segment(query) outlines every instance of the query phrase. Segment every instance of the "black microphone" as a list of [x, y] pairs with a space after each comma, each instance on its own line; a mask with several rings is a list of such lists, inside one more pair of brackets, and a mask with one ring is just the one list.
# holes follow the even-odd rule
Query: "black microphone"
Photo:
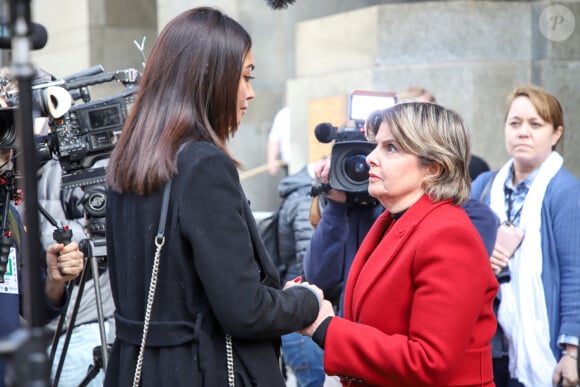
[[296, 1], [294, 0], [266, 0], [270, 7], [276, 10], [279, 9], [285, 9], [287, 8], [289, 4], [293, 4]]
[[62, 77], [62, 79], [66, 82], [67, 82], [90, 76], [96, 75], [104, 72], [104, 70], [103, 66], [99, 64], [86, 69], [79, 72]]
[[[31, 45], [31, 49], [35, 50], [43, 48], [46, 44], [48, 39], [48, 35], [45, 27], [40, 24], [35, 23], [31, 23], [29, 37]], [[0, 49], [11, 49], [11, 42], [12, 36], [10, 27], [5, 23], [0, 23]]]
[[316, 126], [314, 130], [316, 139], [322, 143], [328, 143], [334, 140], [337, 132], [337, 128], [330, 123], [321, 123]]

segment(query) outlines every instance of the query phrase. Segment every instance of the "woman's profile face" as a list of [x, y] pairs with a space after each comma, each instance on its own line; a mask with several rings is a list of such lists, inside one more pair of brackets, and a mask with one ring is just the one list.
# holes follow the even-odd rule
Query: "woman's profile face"
[[253, 79], [252, 72], [254, 68], [252, 51], [250, 50], [246, 56], [243, 65], [241, 75], [239, 82], [238, 91], [237, 124], [240, 125], [243, 116], [246, 112], [248, 107], [248, 101], [254, 98], [255, 96], [253, 88], [251, 81]]
[[367, 163], [370, 167], [369, 174], [369, 185], [368, 190], [369, 194], [378, 200], [392, 213], [399, 212], [408, 208], [418, 200], [425, 192], [422, 184], [429, 172], [429, 168], [421, 164], [417, 155], [406, 152], [395, 139], [388, 125], [384, 121], [380, 126], [375, 138], [377, 147], [367, 156]]
[[540, 165], [548, 158], [552, 151], [552, 147], [557, 143], [562, 134], [562, 127], [558, 127], [555, 131], [552, 124], [545, 121], [540, 117], [536, 109], [528, 97], [524, 96], [518, 96], [513, 101], [508, 112], [505, 124], [505, 138], [506, 150], [513, 158], [517, 166], [532, 170], [536, 168]]

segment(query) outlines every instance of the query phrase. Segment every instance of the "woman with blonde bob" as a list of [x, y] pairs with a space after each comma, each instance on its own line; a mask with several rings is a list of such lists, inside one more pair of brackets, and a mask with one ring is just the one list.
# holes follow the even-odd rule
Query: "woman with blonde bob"
[[344, 301], [344, 318], [338, 317], [324, 304], [315, 323], [301, 332], [311, 336], [324, 350], [324, 363], [327, 374], [341, 376], [342, 385], [421, 386], [493, 386], [492, 362], [490, 341], [495, 331], [496, 322], [492, 306], [498, 287], [482, 239], [460, 205], [469, 198], [468, 162], [470, 155], [470, 133], [456, 113], [433, 103], [406, 103], [372, 113], [366, 123], [367, 136], [376, 143], [376, 148], [366, 157], [369, 171], [369, 194], [379, 200], [386, 210], [375, 222], [358, 250], [347, 280]]

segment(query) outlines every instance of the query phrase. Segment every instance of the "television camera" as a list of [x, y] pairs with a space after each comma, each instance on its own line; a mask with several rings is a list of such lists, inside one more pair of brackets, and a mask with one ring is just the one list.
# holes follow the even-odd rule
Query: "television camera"
[[[36, 117], [47, 117], [49, 128], [48, 135], [36, 137], [38, 161], [42, 164], [54, 156], [58, 159], [63, 171], [63, 183], [64, 187], [85, 185], [84, 183], [95, 183], [94, 171], [87, 172], [97, 161], [108, 157], [117, 140], [134, 99], [140, 74], [137, 70], [130, 69], [104, 73], [101, 66], [96, 66], [82, 72], [54, 81], [33, 85], [33, 102]], [[6, 99], [10, 107], [0, 109], [0, 149], [13, 148], [15, 136], [14, 123], [14, 111], [17, 107], [11, 106], [17, 99], [18, 89], [6, 92]], [[91, 101], [88, 86], [104, 83], [118, 80], [126, 87], [123, 91], [108, 98]], [[84, 103], [77, 105], [73, 104], [76, 99], [82, 99]], [[85, 176], [88, 172], [88, 182]]]
[[[48, 128], [47, 135], [35, 136], [36, 162], [38, 167], [53, 159], [58, 160], [62, 173], [61, 196], [77, 189], [82, 199], [79, 207], [72, 210], [81, 211], [85, 221], [85, 231], [88, 237], [78, 243], [88, 260], [90, 270], [84, 270], [79, 281], [79, 292], [69, 324], [73, 327], [85, 282], [91, 275], [96, 278], [106, 266], [105, 210], [106, 206], [105, 163], [116, 143], [136, 96], [140, 74], [137, 70], [129, 69], [105, 73], [102, 66], [96, 66], [59, 80], [41, 81], [32, 84], [32, 98], [33, 116], [45, 118]], [[18, 106], [18, 89], [4, 90], [3, 98], [10, 106], [0, 109], [0, 149], [16, 149], [15, 142], [16, 137], [14, 116]], [[120, 92], [110, 97], [92, 101], [87, 87], [114, 81], [122, 83], [125, 88]], [[108, 358], [101, 297], [99, 286], [94, 286], [96, 296], [103, 362]], [[11, 191], [6, 197], [5, 203], [13, 199], [16, 192], [12, 171], [6, 171], [0, 177], [0, 188]], [[58, 228], [52, 236], [57, 240], [57, 230], [71, 241], [72, 233], [66, 226], [62, 228], [39, 204], [39, 210], [51, 224]], [[68, 329], [54, 380], [59, 378], [72, 330]], [[50, 359], [51, 365], [54, 359], [59, 335], [55, 334]], [[64, 319], [63, 313], [55, 332], [61, 332]], [[1, 253], [5, 250], [0, 238], [0, 264], [5, 263]], [[6, 86], [6, 79], [0, 79], [0, 86]], [[78, 99], [83, 102], [74, 104]]]
[[347, 202], [359, 204], [370, 204], [375, 203], [374, 199], [368, 195], [369, 168], [366, 162], [366, 156], [374, 149], [375, 145], [367, 141], [364, 132], [364, 122], [371, 112], [393, 106], [396, 102], [395, 93], [387, 92], [361, 91], [357, 90], [351, 93], [349, 103], [349, 120], [343, 128], [339, 129], [328, 122], [319, 124], [315, 127], [315, 136], [320, 143], [329, 143], [334, 141], [331, 152], [331, 164], [329, 180], [329, 184], [313, 187], [312, 195], [315, 196], [332, 188], [346, 192]]
[[[48, 135], [36, 136], [37, 159], [40, 165], [54, 157], [59, 161], [62, 171], [62, 190], [82, 186], [85, 191], [85, 199], [83, 203], [86, 213], [88, 235], [104, 235], [105, 190], [103, 185], [105, 176], [105, 166], [94, 167], [97, 161], [108, 158], [117, 140], [135, 98], [140, 73], [134, 69], [119, 70], [112, 72], [104, 72], [102, 66], [98, 65], [59, 80], [32, 84], [34, 117], [46, 117], [48, 121]], [[0, 149], [8, 149], [15, 148], [14, 112], [17, 106], [11, 106], [0, 109]], [[92, 101], [87, 87], [114, 81], [120, 82], [126, 87], [119, 93], [107, 98]], [[18, 99], [18, 89], [5, 91], [5, 99], [9, 105], [14, 105]], [[85, 103], [73, 104], [76, 99], [80, 99]]]

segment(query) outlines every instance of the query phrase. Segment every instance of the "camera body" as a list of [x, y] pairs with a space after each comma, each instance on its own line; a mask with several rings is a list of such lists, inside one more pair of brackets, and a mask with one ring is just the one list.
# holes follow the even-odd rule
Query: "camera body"
[[315, 129], [315, 135], [318, 141], [324, 143], [334, 142], [331, 152], [330, 188], [346, 192], [348, 202], [359, 204], [375, 204], [376, 200], [368, 195], [369, 168], [366, 162], [366, 156], [375, 148], [375, 144], [367, 142], [364, 130], [364, 123], [369, 114], [373, 111], [390, 107], [396, 103], [396, 94], [391, 92], [355, 91], [350, 95], [349, 106], [349, 120], [343, 128], [339, 129], [328, 123], [319, 124]]
[[63, 117], [54, 120], [51, 126], [52, 135], [47, 138], [48, 146], [57, 156], [65, 175], [75, 171], [89, 168], [98, 160], [108, 157], [119, 136], [130, 109], [135, 99], [136, 87], [131, 87], [116, 95], [109, 98], [94, 101], [71, 107]]
[[366, 140], [365, 135], [357, 126], [352, 127], [345, 127], [341, 131], [337, 131], [331, 153], [330, 183], [330, 187], [346, 192], [348, 201], [363, 204], [373, 201], [368, 194], [368, 190], [369, 168], [366, 162], [366, 156], [374, 149], [374, 145]]
[[[82, 186], [104, 183], [105, 168], [92, 168], [98, 160], [108, 158], [117, 141], [136, 96], [140, 74], [136, 69], [128, 69], [105, 73], [100, 65], [59, 80], [36, 84], [33, 88], [33, 108], [35, 117], [46, 117], [48, 121], [48, 134], [41, 136], [35, 136], [37, 159], [41, 165], [54, 157], [59, 161], [63, 174], [63, 188]], [[3, 92], [6, 101], [11, 107], [0, 109], [0, 149], [15, 149], [14, 113], [18, 103], [18, 89], [13, 89]], [[122, 82], [125, 87], [121, 92], [110, 97], [91, 101], [88, 86], [112, 81]], [[85, 103], [74, 104], [75, 99], [81, 99]]]

